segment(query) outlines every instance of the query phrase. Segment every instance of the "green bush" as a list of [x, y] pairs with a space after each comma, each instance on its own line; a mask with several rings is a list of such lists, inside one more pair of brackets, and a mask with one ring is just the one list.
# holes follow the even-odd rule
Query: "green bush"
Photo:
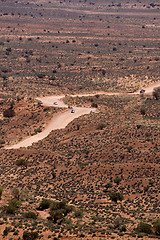
[[158, 220], [154, 221], [153, 225], [155, 232], [156, 235], [160, 235], [160, 219], [156, 219]]
[[123, 195], [119, 192], [110, 192], [109, 195], [111, 200], [117, 203], [118, 200], [121, 201], [124, 199]]
[[65, 201], [58, 202], [54, 201], [52, 201], [50, 207], [50, 219], [53, 220], [54, 223], [57, 223], [57, 221], [63, 219], [66, 215], [67, 217], [67, 214], [73, 210], [72, 206], [68, 206]]
[[26, 218], [37, 219], [37, 217], [35, 213], [30, 211], [25, 213], [24, 214], [25, 219]]
[[23, 240], [34, 240], [38, 238], [38, 232], [30, 232], [26, 231], [24, 232], [23, 233]]
[[142, 222], [140, 222], [137, 227], [136, 230], [136, 232], [140, 233], [144, 233], [151, 234], [153, 233], [152, 228], [153, 227], [149, 224]]
[[40, 203], [39, 209], [41, 210], [48, 209], [50, 206], [52, 201], [49, 199], [43, 199]]
[[14, 198], [15, 199], [11, 199], [8, 204], [9, 205], [7, 205], [3, 207], [3, 211], [9, 214], [15, 214], [15, 213], [17, 210], [21, 205], [21, 201], [18, 200]]

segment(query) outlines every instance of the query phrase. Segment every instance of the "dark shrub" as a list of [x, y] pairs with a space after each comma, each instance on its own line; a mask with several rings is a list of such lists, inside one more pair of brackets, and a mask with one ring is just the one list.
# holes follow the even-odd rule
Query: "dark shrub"
[[16, 161], [16, 165], [19, 166], [23, 166], [27, 167], [27, 161], [24, 159], [20, 159]]
[[50, 206], [52, 201], [49, 199], [43, 199], [40, 203], [39, 210], [41, 210], [48, 209]]
[[3, 113], [3, 116], [6, 117], [11, 118], [9, 117], [14, 117], [15, 115], [15, 111], [14, 110], [9, 108], [10, 109], [6, 109]]
[[94, 101], [91, 105], [91, 107], [98, 108], [98, 107], [97, 103], [94, 103]]
[[0, 189], [0, 199], [1, 201], [2, 191], [3, 193], [3, 188], [1, 186]]
[[160, 219], [157, 219], [153, 224], [153, 225], [155, 232], [156, 235], [160, 235]]
[[37, 219], [37, 217], [35, 213], [30, 211], [31, 212], [26, 212], [24, 215], [25, 218]]
[[73, 207], [72, 206], [68, 206], [65, 201], [59, 202], [53, 201], [51, 202], [50, 211], [50, 219], [53, 220], [54, 223], [57, 223], [58, 220], [62, 220], [66, 215], [67, 217], [67, 214], [73, 210]]
[[84, 217], [83, 216], [83, 211], [81, 210], [76, 210], [75, 213], [75, 217], [80, 218]]
[[122, 180], [121, 178], [117, 176], [118, 177], [115, 177], [114, 181], [118, 186], [119, 184]]
[[21, 201], [18, 200], [14, 198], [15, 199], [11, 199], [8, 204], [9, 205], [7, 205], [3, 207], [3, 211], [7, 213], [8, 214], [15, 214], [15, 213], [20, 206], [21, 205]]
[[97, 129], [101, 130], [106, 127], [106, 125], [102, 123], [98, 125]]
[[149, 224], [142, 222], [140, 222], [137, 227], [136, 230], [136, 232], [141, 233], [145, 233], [150, 234], [154, 231], [152, 231], [152, 226]]
[[144, 115], [146, 114], [146, 109], [142, 107], [140, 110], [141, 114]]
[[119, 192], [110, 192], [109, 195], [111, 200], [117, 203], [118, 200], [121, 201], [124, 199], [123, 195]]
[[34, 240], [38, 238], [38, 232], [29, 232], [25, 231], [24, 233], [23, 231], [23, 240]]
[[155, 88], [153, 90], [153, 94], [152, 92], [153, 97], [157, 100], [160, 99], [160, 87]]

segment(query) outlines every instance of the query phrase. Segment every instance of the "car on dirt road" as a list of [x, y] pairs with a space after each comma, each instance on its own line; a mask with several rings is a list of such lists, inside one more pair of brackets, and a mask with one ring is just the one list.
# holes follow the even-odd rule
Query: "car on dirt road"
[[140, 93], [144, 93], [145, 91], [145, 89], [143, 87], [140, 91]]
[[75, 113], [75, 110], [73, 109], [72, 108], [71, 113]]
[[57, 105], [58, 105], [58, 102], [55, 102], [52, 104]]

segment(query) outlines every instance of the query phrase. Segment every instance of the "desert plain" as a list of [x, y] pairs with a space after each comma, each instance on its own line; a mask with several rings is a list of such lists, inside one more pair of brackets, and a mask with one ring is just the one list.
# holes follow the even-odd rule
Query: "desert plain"
[[[0, 5], [0, 239], [45, 239], [92, 239], [96, 240], [103, 239], [127, 240], [138, 239], [160, 239], [160, 92], [159, 88], [153, 88], [160, 86], [160, 2], [147, 0], [98, 1], [90, 0], [35, 0], [21, 1], [1, 0]], [[27, 139], [36, 138], [42, 133], [42, 139], [29, 145], [13, 148]], [[53, 119], [57, 119], [58, 127], [50, 128]], [[76, 113], [72, 113], [67, 106], [72, 106]], [[50, 129], [45, 136], [43, 134], [48, 127]], [[145, 93], [139, 93], [144, 87]], [[54, 96], [63, 96], [62, 100]], [[50, 98], [48, 103], [42, 101]], [[57, 100], [58, 106], [53, 104]]]

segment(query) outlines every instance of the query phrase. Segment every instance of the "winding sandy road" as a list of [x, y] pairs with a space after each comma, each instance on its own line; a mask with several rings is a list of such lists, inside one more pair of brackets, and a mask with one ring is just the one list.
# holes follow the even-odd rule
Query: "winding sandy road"
[[[96, 110], [92, 108], [76, 107], [74, 107], [75, 113], [71, 113], [71, 109], [68, 109], [68, 106], [64, 104], [63, 100], [62, 99], [66, 96], [64, 95], [60, 95], [58, 96], [50, 96], [39, 98], [36, 99], [40, 101], [41, 101], [44, 106], [53, 106], [53, 102], [58, 102], [58, 105], [54, 105], [54, 107], [56, 107], [67, 108], [62, 112], [54, 115], [52, 119], [50, 121], [47, 126], [42, 132], [37, 134], [33, 136], [28, 137], [25, 139], [14, 145], [4, 147], [6, 148], [4, 149], [17, 149], [21, 147], [27, 147], [32, 145], [32, 143], [37, 142], [43, 139], [48, 136], [51, 131], [53, 130], [65, 128], [70, 122], [74, 120], [74, 119], [86, 114], [89, 114], [91, 110]], [[87, 96], [93, 96], [96, 94], [115, 95], [120, 95], [120, 93], [113, 93], [99, 92], [95, 92], [97, 93], [78, 95], [71, 95], [71, 97], [73, 97], [80, 96], [78, 97]], [[158, 83], [153, 84], [145, 89], [145, 93], [149, 94], [152, 93], [153, 89], [160, 86], [160, 82], [156, 82]], [[134, 93], [128, 93], [131, 95], [135, 94], [139, 94], [139, 91]]]

